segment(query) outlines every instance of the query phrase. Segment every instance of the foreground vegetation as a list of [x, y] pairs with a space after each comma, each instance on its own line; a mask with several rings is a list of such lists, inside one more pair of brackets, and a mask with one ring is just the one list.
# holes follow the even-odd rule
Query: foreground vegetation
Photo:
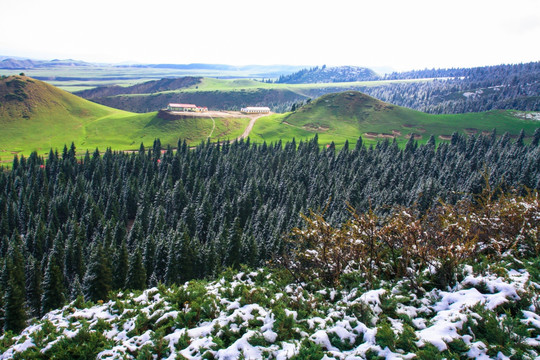
[[373, 359], [387, 358], [400, 359], [489, 358], [538, 359], [540, 348], [540, 246], [538, 230], [540, 223], [540, 200], [536, 192], [525, 195], [503, 194], [488, 188], [480, 196], [451, 205], [444, 204], [422, 215], [413, 208], [395, 208], [389, 217], [377, 217], [374, 213], [356, 214], [343, 226], [333, 227], [319, 213], [307, 218], [304, 227], [294, 230], [289, 257], [276, 256], [274, 260], [283, 266], [250, 270], [244, 267], [239, 271], [227, 270], [214, 281], [199, 280], [169, 287], [160, 284], [146, 291], [111, 293], [109, 302], [87, 303], [81, 294], [75, 301], [36, 320], [19, 335], [9, 332], [0, 337], [0, 359], [91, 358], [109, 359], [180, 358], [228, 359], [233, 358], [258, 359], [262, 358], [321, 359], [325, 357]]
[[321, 151], [316, 138], [308, 142], [266, 145], [251, 144], [245, 141], [215, 145], [208, 142], [191, 151], [185, 142], [179, 143], [175, 153], [170, 146], [163, 152], [158, 139], [152, 148], [130, 153], [116, 153], [111, 151], [88, 153], [79, 162], [74, 145], [58, 154], [52, 151], [46, 160], [34, 153], [28, 158], [14, 158], [11, 171], [0, 172], [0, 255], [3, 275], [0, 290], [5, 295], [0, 301], [1, 325], [5, 330], [20, 331], [26, 318], [38, 317], [82, 295], [89, 301], [107, 300], [110, 290], [143, 289], [161, 283], [173, 285], [197, 278], [212, 278], [228, 267], [238, 269], [242, 263], [257, 268], [288, 249], [282, 237], [302, 222], [298, 214], [313, 209], [326, 208], [330, 225], [344, 223], [350, 216], [346, 203], [361, 213], [371, 210], [380, 215], [388, 214], [391, 206], [416, 206], [420, 213], [425, 213], [441, 199], [452, 204], [480, 193], [486, 185], [484, 175], [489, 174], [489, 186], [505, 189], [522, 186], [532, 189], [540, 189], [540, 130], [531, 143], [526, 145], [520, 137], [513, 143], [507, 135], [498, 138], [494, 135], [464, 138], [455, 133], [451, 142], [435, 148], [434, 140], [420, 146], [411, 139], [403, 149], [388, 141], [367, 149], [360, 138], [352, 150], [347, 143], [338, 153], [333, 146]]

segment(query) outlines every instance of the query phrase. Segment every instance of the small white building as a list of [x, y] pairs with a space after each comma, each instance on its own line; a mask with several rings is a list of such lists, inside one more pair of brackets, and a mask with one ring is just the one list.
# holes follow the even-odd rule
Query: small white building
[[241, 108], [241, 112], [243, 113], [250, 114], [264, 113], [268, 113], [270, 112], [270, 108], [268, 107], [244, 107], [246, 108]]
[[193, 104], [185, 104], [173, 103], [169, 103], [167, 107], [168, 112], [169, 111], [188, 112], [204, 112], [209, 110], [205, 107], [200, 107]]

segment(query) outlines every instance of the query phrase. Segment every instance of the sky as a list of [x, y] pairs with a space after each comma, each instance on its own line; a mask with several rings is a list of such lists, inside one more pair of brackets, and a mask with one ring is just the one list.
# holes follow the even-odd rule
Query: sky
[[47, 59], [74, 59], [92, 62], [186, 63], [207, 63], [241, 65], [253, 64], [268, 65], [272, 64], [385, 67], [401, 70], [432, 68], [467, 67], [540, 61], [540, 0], [371, 0], [329, 0], [325, 1], [285, 0], [129, 0], [99, 0], [87, 1], [63, 0], [1, 0], [0, 55]]

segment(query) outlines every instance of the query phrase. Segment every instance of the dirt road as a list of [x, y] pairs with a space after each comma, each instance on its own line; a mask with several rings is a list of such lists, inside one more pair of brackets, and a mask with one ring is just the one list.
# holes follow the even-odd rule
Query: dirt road
[[243, 133], [239, 138], [238, 136], [238, 140], [242, 139], [246, 139], [249, 135], [257, 119], [261, 117], [270, 115], [273, 113], [265, 113], [267, 114], [263, 114], [249, 115], [249, 116], [251, 119], [248, 125]]

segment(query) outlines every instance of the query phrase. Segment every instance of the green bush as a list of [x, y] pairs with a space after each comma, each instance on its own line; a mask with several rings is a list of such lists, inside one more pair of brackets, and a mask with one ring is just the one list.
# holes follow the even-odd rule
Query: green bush
[[394, 352], [396, 348], [396, 336], [393, 330], [390, 325], [387, 321], [382, 321], [377, 328], [376, 339], [376, 343], [383, 348], [387, 347]]
[[355, 342], [350, 341], [350, 339], [345, 339], [345, 340], [339, 337], [336, 333], [330, 332], [328, 335], [331, 345], [337, 348], [342, 351], [347, 351], [352, 350], [355, 346]]
[[102, 333], [91, 331], [86, 327], [82, 327], [79, 332], [72, 338], [63, 337], [48, 350], [44, 355], [54, 354], [53, 358], [59, 360], [63, 359], [68, 360], [76, 359], [85, 360], [92, 360], [96, 359], [97, 354], [106, 348], [112, 346], [113, 344], [112, 340], [107, 339]]
[[289, 359], [293, 360], [319, 360], [324, 357], [324, 353], [322, 347], [309, 339], [306, 339], [301, 342], [299, 352]]
[[418, 339], [413, 328], [409, 324], [404, 324], [403, 330], [399, 335], [395, 343], [395, 347], [404, 351], [408, 353], [414, 352], [418, 349], [416, 343]]

